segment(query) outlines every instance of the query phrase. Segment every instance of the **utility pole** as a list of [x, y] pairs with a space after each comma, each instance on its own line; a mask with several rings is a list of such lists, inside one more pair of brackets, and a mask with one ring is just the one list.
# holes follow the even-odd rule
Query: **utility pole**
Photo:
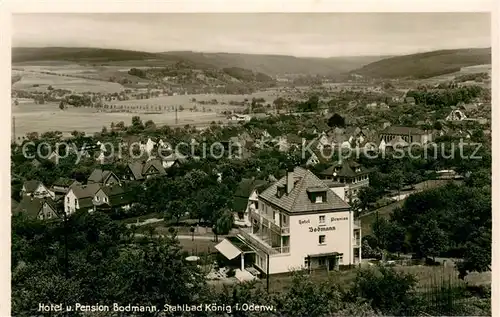
[[178, 107], [176, 104], [175, 109], [175, 123], [177, 126], [178, 122]]
[[67, 280], [69, 277], [69, 271], [68, 266], [69, 268], [68, 253], [68, 236], [67, 219], [67, 215], [65, 211], [64, 212], [64, 225], [65, 251], [65, 276]]
[[267, 266], [266, 279], [266, 283], [267, 291], [269, 294], [269, 269], [270, 265], [269, 261], [270, 257], [268, 253], [267, 256]]

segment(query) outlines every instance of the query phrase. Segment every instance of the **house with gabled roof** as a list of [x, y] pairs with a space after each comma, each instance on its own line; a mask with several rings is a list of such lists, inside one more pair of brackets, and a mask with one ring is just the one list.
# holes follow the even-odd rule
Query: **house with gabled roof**
[[429, 131], [425, 131], [419, 128], [412, 127], [398, 126], [390, 126], [380, 132], [379, 136], [380, 140], [384, 140], [386, 144], [390, 142], [394, 139], [401, 137], [405, 141], [409, 143], [417, 142], [415, 143], [425, 144], [432, 141], [432, 133]]
[[147, 179], [151, 177], [167, 175], [165, 169], [162, 163], [159, 159], [152, 159], [147, 161], [138, 161], [128, 164], [128, 169], [129, 173], [128, 175], [130, 180], [142, 180]]
[[371, 170], [358, 163], [353, 160], [341, 160], [333, 163], [330, 167], [319, 173], [320, 179], [329, 180], [343, 184], [347, 184], [347, 189], [346, 196], [349, 201], [354, 201], [357, 197], [361, 188], [369, 186], [369, 175]]
[[312, 153], [306, 162], [306, 166], [314, 166], [321, 163], [321, 164], [325, 164], [330, 163], [332, 162], [335, 156], [335, 148], [331, 146], [325, 146], [318, 148], [313, 146], [311, 151]]
[[94, 210], [93, 199], [96, 192], [101, 188], [101, 184], [97, 183], [92, 183], [85, 185], [79, 185], [71, 187], [67, 193], [64, 198], [64, 210], [66, 214], [70, 214], [75, 212], [79, 210], [84, 210], [90, 212]]
[[237, 225], [250, 226], [249, 218], [249, 214], [250, 210], [254, 210], [258, 209], [258, 194], [264, 190], [270, 185], [269, 181], [252, 178], [250, 179], [245, 178], [240, 181], [233, 197], [233, 202], [232, 209], [234, 213], [235, 218], [235, 222]]
[[133, 202], [133, 198], [131, 194], [127, 192], [121, 184], [115, 184], [110, 186], [102, 187], [96, 192], [93, 198], [93, 204], [95, 210], [104, 211], [110, 211], [118, 209], [128, 210]]
[[72, 186], [81, 185], [81, 183], [74, 179], [61, 177], [55, 181], [52, 186], [52, 192], [53, 190], [56, 195], [65, 195], [69, 190]]
[[[246, 261], [252, 261], [254, 266], [263, 272], [271, 274], [286, 273], [292, 270], [303, 269], [311, 270], [316, 269], [335, 270], [341, 265], [360, 263], [361, 259], [361, 229], [355, 220], [349, 205], [337, 195], [321, 180], [311, 172], [299, 167], [287, 171], [286, 175], [276, 182], [272, 184], [258, 196], [258, 208], [250, 211], [250, 217], [251, 227], [247, 229], [243, 228], [235, 238], [237, 243], [227, 238], [215, 247], [223, 255], [229, 259], [241, 258], [243, 269]], [[251, 259], [244, 256], [250, 251], [253, 255]]]
[[36, 219], [42, 220], [57, 219], [61, 217], [61, 212], [57, 210], [56, 202], [55, 202], [50, 198], [38, 198], [30, 196], [24, 196], [17, 206], [14, 211], [16, 213], [21, 213], [26, 215], [31, 218]]
[[167, 156], [162, 160], [162, 166], [166, 169], [173, 167], [178, 167], [182, 164], [186, 162], [188, 160], [186, 156], [182, 154], [174, 152]]
[[90, 175], [87, 180], [87, 183], [96, 183], [100, 184], [104, 186], [109, 186], [115, 184], [119, 184], [120, 182], [119, 178], [111, 171], [110, 170], [94, 169]]
[[55, 197], [55, 193], [47, 187], [41, 182], [37, 180], [27, 180], [29, 181], [25, 181], [21, 190], [21, 194], [38, 198], [43, 198], [48, 197], [53, 198]]

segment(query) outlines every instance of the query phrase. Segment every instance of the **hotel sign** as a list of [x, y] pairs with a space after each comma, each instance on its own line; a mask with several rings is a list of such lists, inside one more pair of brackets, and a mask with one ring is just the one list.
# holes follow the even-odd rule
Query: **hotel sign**
[[309, 232], [319, 232], [330, 231], [334, 231], [336, 228], [332, 226], [330, 227], [320, 227], [312, 228], [314, 227], [309, 227]]
[[348, 219], [348, 217], [332, 217], [331, 220], [332, 222], [337, 221], [349, 220]]

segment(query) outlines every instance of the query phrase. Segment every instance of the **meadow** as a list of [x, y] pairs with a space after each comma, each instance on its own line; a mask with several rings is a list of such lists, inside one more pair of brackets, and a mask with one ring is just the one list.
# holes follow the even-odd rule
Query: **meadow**
[[42, 73], [33, 71], [22, 71], [13, 69], [12, 75], [20, 75], [22, 79], [12, 85], [12, 89], [31, 91], [40, 91], [38, 92], [47, 91], [48, 86], [52, 86], [55, 89], [63, 89], [70, 90], [76, 93], [91, 92], [109, 93], [120, 92], [126, 89], [121, 84], [99, 80], [90, 79], [55, 75]]
[[460, 70], [460, 71], [442, 75], [437, 76], [426, 79], [421, 82], [426, 83], [434, 83], [450, 81], [454, 80], [456, 76], [458, 76], [477, 73], [487, 73], [489, 74], [491, 79], [492, 73], [492, 65], [490, 64], [486, 64], [482, 65], [479, 65], [463, 67]]
[[[95, 109], [89, 108], [69, 108], [64, 111], [60, 110], [57, 103], [47, 103], [42, 105], [31, 103], [21, 103], [17, 106], [12, 106], [12, 114], [15, 118], [16, 138], [24, 136], [30, 132], [36, 132], [40, 133], [57, 130], [63, 132], [63, 136], [69, 136], [72, 131], [76, 130], [90, 134], [101, 131], [104, 125], [109, 129], [111, 122], [116, 123], [122, 121], [127, 125], [131, 125], [131, 120], [133, 116], [140, 116], [143, 121], [151, 120], [158, 125], [175, 125], [175, 112], [157, 113], [136, 113], [114, 112], [99, 112]], [[225, 116], [212, 112], [197, 112], [183, 111], [178, 113], [178, 125], [183, 126], [187, 124], [194, 125], [208, 125], [213, 121], [226, 120]]]
[[[16, 119], [16, 137], [24, 136], [29, 132], [37, 132], [42, 133], [48, 131], [58, 130], [68, 135], [75, 130], [81, 131], [89, 134], [101, 131], [103, 126], [109, 127], [112, 122], [116, 123], [122, 121], [129, 125], [133, 116], [140, 116], [143, 121], [152, 120], [158, 125], [176, 125], [174, 110], [155, 113], [157, 106], [182, 106], [185, 110], [177, 112], [178, 126], [190, 125], [199, 126], [207, 126], [213, 121], [226, 121], [226, 116], [220, 112], [242, 109], [242, 106], [229, 105], [230, 100], [240, 102], [246, 99], [259, 98], [264, 98], [268, 104], [278, 97], [276, 91], [264, 91], [248, 95], [222, 95], [208, 94], [163, 96], [155, 98], [137, 100], [117, 101], [109, 102], [110, 105], [122, 106], [126, 109], [138, 106], [144, 109], [131, 109], [132, 112], [113, 112], [88, 108], [79, 108], [69, 107], [63, 111], [59, 109], [58, 103], [35, 104], [29, 100], [24, 100], [16, 106], [12, 105], [12, 114]], [[65, 85], [75, 80], [75, 85], [83, 89], [89, 89], [88, 83], [93, 81], [66, 77], [53, 76], [52, 77], [62, 80]], [[201, 104], [198, 102], [208, 102], [214, 99], [218, 100], [218, 104]], [[99, 87], [106, 87], [106, 84], [115, 84], [99, 81]], [[189, 111], [196, 106], [197, 111]], [[58, 85], [52, 85], [56, 88], [63, 88]], [[40, 87], [31, 87], [44, 89], [40, 83]], [[15, 84], [23, 83], [23, 79]], [[192, 102], [193, 98], [197, 101]]]

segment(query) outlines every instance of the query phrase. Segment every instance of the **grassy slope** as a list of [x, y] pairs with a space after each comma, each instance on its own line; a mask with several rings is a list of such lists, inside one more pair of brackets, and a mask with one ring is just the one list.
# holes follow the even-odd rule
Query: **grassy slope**
[[89, 48], [71, 48], [59, 47], [37, 48], [25, 48], [19, 47], [12, 50], [12, 62], [17, 64], [31, 62], [64, 61], [86, 63], [105, 63], [110, 65], [155, 66], [163, 66], [181, 61], [190, 62], [200, 66], [208, 66], [212, 65], [218, 68], [237, 67], [273, 75], [288, 73], [313, 74], [338, 74], [347, 72], [385, 57], [343, 57], [321, 58], [300, 58], [291, 56], [223, 53], [203, 53], [184, 51], [157, 53], [153, 53], [124, 50]]
[[364, 66], [351, 72], [365, 76], [379, 78], [426, 78], [459, 71], [461, 67], [485, 64], [491, 64], [491, 48], [479, 49], [464, 49], [444, 50], [394, 57], [381, 60]]

